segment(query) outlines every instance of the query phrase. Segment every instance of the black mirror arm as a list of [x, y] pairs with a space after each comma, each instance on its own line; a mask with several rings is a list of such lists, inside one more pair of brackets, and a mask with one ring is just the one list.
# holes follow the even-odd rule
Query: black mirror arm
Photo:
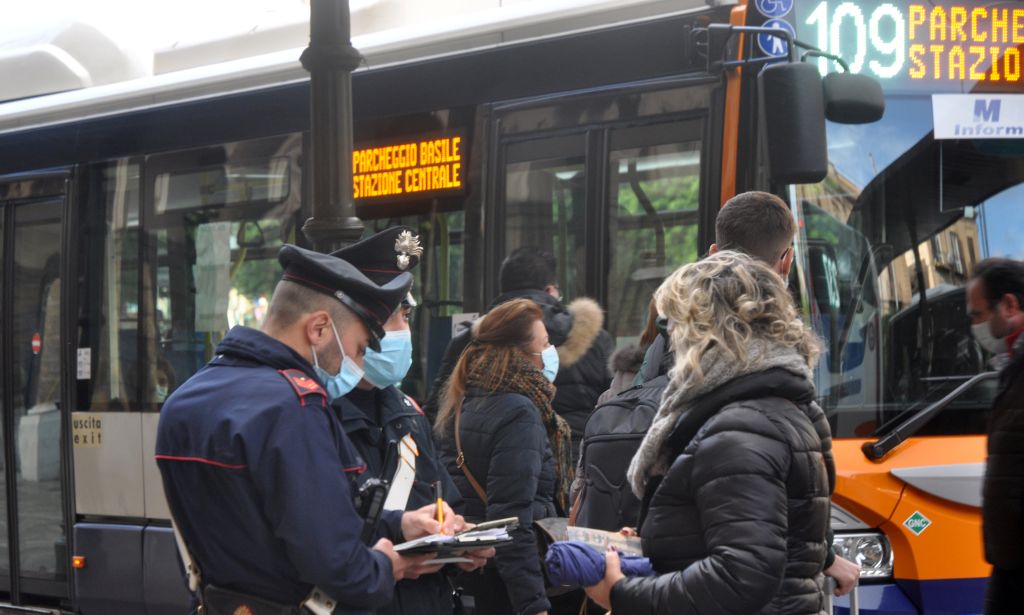
[[[720, 46], [723, 58], [719, 66], [726, 68], [748, 64], [752, 64], [776, 61], [779, 57], [771, 57], [739, 60], [733, 61], [726, 61], [724, 57], [728, 49], [728, 42], [736, 33], [765, 34], [783, 39], [787, 43], [788, 57], [789, 62], [797, 62], [796, 49], [797, 41], [788, 31], [780, 29], [750, 26], [735, 26], [728, 24], [709, 24], [707, 30], [714, 43], [709, 43], [709, 56], [712, 48], [716, 49]], [[748, 37], [748, 46], [752, 49], [752, 37]], [[747, 52], [748, 59], [752, 54]]]
[[868, 442], [863, 445], [862, 450], [867, 458], [873, 461], [879, 461], [906, 439], [914, 435], [950, 404], [976, 385], [981, 382], [998, 378], [999, 373], [994, 371], [980, 373], [972, 377], [942, 398], [916, 413], [891, 431], [874, 442]]
[[802, 62], [806, 61], [808, 57], [817, 57], [829, 59], [839, 64], [843, 69], [845, 73], [850, 73], [850, 69], [848, 63], [838, 55], [825, 52], [819, 49], [804, 45], [797, 40], [797, 45], [805, 48], [806, 50], [801, 57]]

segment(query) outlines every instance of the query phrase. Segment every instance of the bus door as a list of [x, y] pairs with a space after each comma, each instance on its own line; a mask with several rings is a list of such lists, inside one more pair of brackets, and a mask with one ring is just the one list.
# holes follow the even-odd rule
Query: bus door
[[67, 459], [67, 376], [61, 368], [65, 322], [63, 306], [67, 300], [62, 291], [63, 246], [67, 178], [64, 174], [0, 180], [0, 349], [0, 400], [3, 453], [0, 466], [0, 590], [12, 604], [51, 604], [69, 596], [66, 526], [69, 518], [66, 475]]
[[500, 109], [496, 114], [498, 134], [494, 189], [495, 218], [503, 223], [487, 226], [491, 298], [499, 293], [497, 273], [502, 259], [516, 248], [535, 247], [552, 253], [558, 261], [558, 289], [566, 304], [582, 296], [596, 298], [607, 310], [605, 326], [619, 345], [635, 342], [646, 323], [651, 296], [666, 276], [680, 266], [693, 261], [707, 248], [715, 207], [701, 207], [701, 203], [717, 203], [717, 192], [709, 189], [712, 152], [717, 119], [710, 109], [717, 92], [714, 83], [696, 81], [681, 87], [622, 91], [599, 96]]

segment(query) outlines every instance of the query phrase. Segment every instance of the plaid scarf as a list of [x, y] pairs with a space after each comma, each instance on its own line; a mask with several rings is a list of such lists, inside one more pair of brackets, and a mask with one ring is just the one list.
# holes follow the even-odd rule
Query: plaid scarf
[[572, 465], [571, 430], [567, 422], [555, 412], [551, 403], [556, 391], [555, 386], [549, 382], [538, 368], [518, 353], [514, 353], [511, 362], [503, 377], [495, 367], [497, 358], [490, 345], [472, 344], [466, 350], [466, 359], [471, 367], [467, 375], [467, 386], [494, 393], [516, 393], [529, 398], [540, 415], [547, 432], [556, 472], [555, 501], [562, 515], [568, 510], [569, 488], [572, 481], [573, 469]]

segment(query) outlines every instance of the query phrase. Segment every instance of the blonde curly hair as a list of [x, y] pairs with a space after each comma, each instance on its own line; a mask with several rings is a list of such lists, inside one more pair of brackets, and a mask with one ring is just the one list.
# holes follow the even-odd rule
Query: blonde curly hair
[[680, 267], [664, 281], [655, 293], [658, 312], [669, 319], [671, 344], [676, 354], [676, 370], [683, 370], [687, 381], [698, 383], [703, 381], [705, 375], [700, 361], [712, 347], [716, 346], [734, 359], [740, 371], [747, 367], [749, 358], [748, 347], [756, 340], [792, 348], [805, 359], [809, 368], [813, 368], [821, 349], [818, 338], [804, 325], [780, 276], [761, 261], [736, 251], [721, 251], [700, 261]]

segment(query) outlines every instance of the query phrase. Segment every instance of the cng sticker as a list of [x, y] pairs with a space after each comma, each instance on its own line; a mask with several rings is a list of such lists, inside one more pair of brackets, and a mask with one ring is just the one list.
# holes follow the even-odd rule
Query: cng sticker
[[911, 516], [906, 519], [903, 524], [905, 526], [913, 533], [917, 536], [921, 535], [932, 523], [928, 518], [918, 511], [915, 511]]

